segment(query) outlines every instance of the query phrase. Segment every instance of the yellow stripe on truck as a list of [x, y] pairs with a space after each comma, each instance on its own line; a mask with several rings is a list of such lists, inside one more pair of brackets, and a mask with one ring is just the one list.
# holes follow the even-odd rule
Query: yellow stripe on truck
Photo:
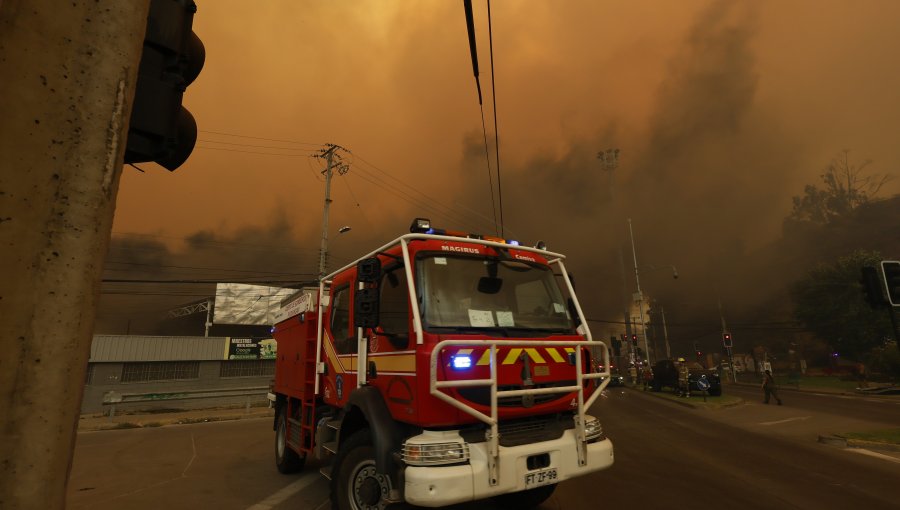
[[549, 355], [555, 362], [559, 363], [563, 363], [567, 360], [558, 352], [557, 348], [549, 347], [545, 349]]
[[[559, 348], [553, 347], [543, 347], [539, 348], [510, 348], [504, 357], [502, 350], [498, 353], [498, 359], [501, 365], [508, 365], [515, 364], [519, 359], [523, 352], [528, 355], [531, 361], [537, 364], [547, 364], [548, 360], [542, 355], [541, 350], [545, 350], [551, 362], [560, 363], [567, 363], [567, 357], [560, 353]], [[490, 348], [484, 350], [477, 361], [476, 365], [481, 366], [486, 366], [490, 364]], [[458, 354], [471, 354], [475, 349], [459, 349]], [[575, 348], [564, 348], [565, 353], [575, 353]]]

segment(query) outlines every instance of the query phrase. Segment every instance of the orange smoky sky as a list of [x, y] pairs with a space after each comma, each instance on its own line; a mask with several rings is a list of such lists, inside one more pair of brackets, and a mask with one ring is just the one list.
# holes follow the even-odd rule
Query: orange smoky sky
[[[178, 240], [202, 231], [236, 239], [249, 229], [275, 229], [313, 254], [318, 247], [324, 197], [323, 160], [312, 157], [326, 142], [341, 145], [350, 171], [333, 179], [330, 227], [334, 259], [345, 261], [403, 233], [414, 216], [425, 216], [442, 226], [494, 233], [498, 202], [491, 81], [495, 79], [504, 231], [529, 243], [545, 238], [554, 248], [590, 258], [591, 250], [622, 246], [628, 216], [633, 219], [641, 257], [648, 263], [698, 266], [731, 252], [720, 247], [753, 248], [777, 238], [793, 197], [815, 182], [830, 159], [846, 148], [855, 161], [873, 160], [872, 170], [888, 174], [900, 166], [900, 69], [895, 60], [900, 51], [900, 2], [880, 0], [677, 1], [626, 0], [492, 1], [493, 77], [485, 0], [474, 0], [485, 126], [492, 156], [489, 174], [462, 1], [403, 1], [199, 0], [193, 28], [206, 45], [206, 66], [184, 97], [200, 128], [198, 145], [188, 161], [173, 174], [150, 163], [123, 170], [113, 235], [143, 234], [178, 247]], [[620, 148], [619, 166], [610, 174], [596, 156], [606, 148]], [[338, 238], [337, 229], [345, 224], [354, 229]], [[895, 180], [881, 195], [899, 191]], [[605, 270], [618, 277], [618, 263]]]

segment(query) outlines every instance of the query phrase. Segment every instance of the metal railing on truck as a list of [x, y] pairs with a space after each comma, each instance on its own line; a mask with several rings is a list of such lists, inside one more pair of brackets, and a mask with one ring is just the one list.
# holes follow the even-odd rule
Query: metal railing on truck
[[[577, 414], [574, 416], [579, 467], [586, 464], [585, 412], [596, 400], [608, 384], [610, 376], [609, 351], [604, 342], [589, 340], [572, 341], [522, 340], [444, 340], [436, 344], [431, 354], [430, 367], [430, 394], [490, 426], [490, 431], [487, 439], [489, 443], [489, 468], [491, 485], [498, 484], [499, 437], [498, 430], [498, 399], [502, 397], [578, 392], [577, 403]], [[551, 346], [556, 347], [575, 347], [576, 381], [574, 385], [566, 386], [512, 390], [497, 390], [497, 349], [504, 346], [517, 347]], [[445, 348], [450, 346], [485, 347], [490, 348], [490, 379], [467, 379], [448, 381], [437, 381], [438, 358]], [[489, 416], [471, 406], [456, 399], [440, 389], [448, 388], [481, 387], [490, 386], [490, 399], [491, 415]], [[582, 347], [601, 347], [604, 372], [590, 372], [591, 366], [587, 367], [589, 373], [585, 373], [582, 357]], [[585, 403], [583, 380], [603, 379]]]

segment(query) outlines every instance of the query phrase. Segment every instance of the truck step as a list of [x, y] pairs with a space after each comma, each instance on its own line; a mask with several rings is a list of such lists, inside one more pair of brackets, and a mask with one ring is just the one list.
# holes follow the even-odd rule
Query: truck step
[[326, 422], [326, 426], [330, 428], [335, 430], [339, 430], [341, 425], [342, 421], [341, 419], [333, 419], [335, 420], [330, 420]]
[[331, 480], [331, 474], [332, 468], [331, 464], [326, 466], [322, 466], [319, 471], [326, 479]]
[[322, 444], [322, 448], [327, 451], [333, 454], [336, 454], [338, 449], [337, 441], [333, 441], [331, 442], [327, 442]]

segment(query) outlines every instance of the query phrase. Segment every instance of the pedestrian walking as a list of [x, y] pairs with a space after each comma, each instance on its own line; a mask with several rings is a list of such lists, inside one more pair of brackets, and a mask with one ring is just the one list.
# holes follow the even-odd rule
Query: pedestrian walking
[[774, 397], [778, 405], [782, 405], [782, 400], [778, 397], [777, 389], [774, 378], [771, 373], [771, 371], [767, 369], [764, 375], [762, 386], [764, 393], [764, 403], [769, 405], [770, 397]]
[[689, 370], [686, 362], [684, 358], [678, 358], [678, 374], [679, 396], [686, 397], [690, 397], [690, 393]]
[[869, 386], [867, 380], [867, 374], [865, 365], [861, 362], [856, 365], [858, 382], [859, 384], [858, 388], [868, 388]]
[[649, 365], [645, 365], [643, 369], [642, 375], [643, 387], [644, 391], [648, 390], [653, 379], [653, 372]]

